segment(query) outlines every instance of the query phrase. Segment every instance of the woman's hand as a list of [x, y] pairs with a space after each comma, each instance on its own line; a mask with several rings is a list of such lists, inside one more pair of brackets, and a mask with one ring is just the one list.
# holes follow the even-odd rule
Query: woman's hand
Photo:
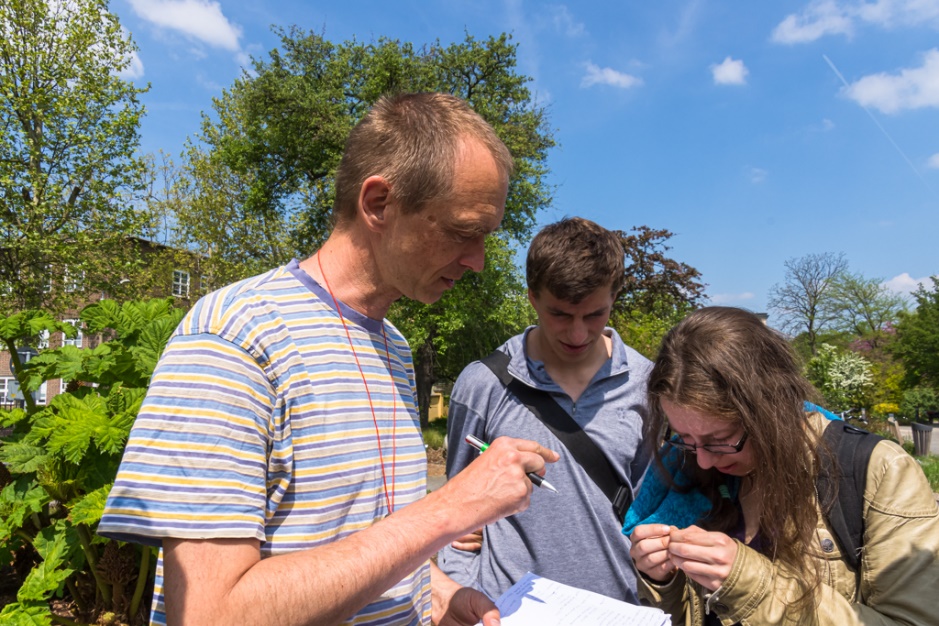
[[668, 559], [689, 577], [711, 591], [718, 589], [728, 577], [737, 554], [738, 544], [724, 533], [706, 531], [695, 525], [684, 529], [672, 528], [667, 547]]
[[658, 582], [668, 582], [673, 577], [676, 570], [676, 564], [672, 561], [669, 550], [671, 527], [661, 524], [638, 525], [630, 536], [631, 546], [630, 555], [637, 568], [649, 578]]

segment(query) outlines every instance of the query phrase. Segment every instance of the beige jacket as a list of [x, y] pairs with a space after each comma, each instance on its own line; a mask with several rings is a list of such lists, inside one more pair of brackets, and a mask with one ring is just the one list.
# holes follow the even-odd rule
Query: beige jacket
[[[729, 577], [712, 595], [680, 573], [669, 583], [659, 584], [642, 577], [639, 584], [639, 594], [643, 604], [658, 606], [670, 614], [674, 625], [702, 626], [706, 607], [718, 615], [724, 626], [740, 623], [746, 626], [783, 624], [848, 626], [855, 625], [939, 625], [939, 508], [929, 484], [916, 460], [894, 442], [882, 441], [875, 447], [870, 461], [864, 498], [865, 531], [859, 594], [855, 575], [846, 565], [831, 531], [820, 515], [814, 556], [822, 562], [823, 580], [820, 601], [814, 611], [796, 611], [788, 606], [797, 589], [791, 572], [778, 567], [768, 558], [740, 543]], [[820, 432], [826, 421], [815, 413], [810, 417], [813, 426]]]

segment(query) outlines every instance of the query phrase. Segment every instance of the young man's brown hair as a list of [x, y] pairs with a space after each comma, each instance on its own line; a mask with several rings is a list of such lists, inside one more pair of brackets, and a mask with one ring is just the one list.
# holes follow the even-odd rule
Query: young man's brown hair
[[381, 176], [389, 183], [392, 195], [404, 213], [420, 211], [429, 201], [448, 197], [452, 190], [453, 172], [460, 142], [468, 138], [481, 142], [489, 151], [506, 180], [511, 176], [513, 165], [511, 154], [490, 125], [462, 100], [449, 94], [433, 93], [409, 93], [382, 97], [353, 129], [346, 142], [344, 153], [335, 177], [336, 197], [333, 212], [333, 224], [340, 225], [354, 217], [361, 185], [369, 176]]
[[620, 240], [614, 233], [589, 220], [576, 217], [567, 218], [543, 228], [530, 243], [526, 266], [526, 276], [529, 289], [538, 296], [545, 289], [558, 299], [577, 304], [599, 288], [609, 286], [614, 299], [622, 288], [624, 281], [624, 249]]

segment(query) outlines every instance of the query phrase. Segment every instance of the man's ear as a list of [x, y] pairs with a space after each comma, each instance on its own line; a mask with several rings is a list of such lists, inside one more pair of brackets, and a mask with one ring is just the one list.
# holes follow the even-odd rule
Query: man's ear
[[358, 201], [358, 210], [366, 225], [371, 230], [378, 230], [383, 229], [386, 223], [387, 213], [391, 204], [391, 186], [385, 178], [380, 176], [371, 176], [362, 183]]
[[536, 296], [535, 295], [531, 288], [529, 288], [528, 291], [528, 298], [530, 303], [533, 308], [536, 308], [535, 305]]

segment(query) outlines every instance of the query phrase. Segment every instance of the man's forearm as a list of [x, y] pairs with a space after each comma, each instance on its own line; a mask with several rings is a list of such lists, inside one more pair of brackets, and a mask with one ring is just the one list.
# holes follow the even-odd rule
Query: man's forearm
[[418, 568], [437, 550], [461, 532], [440, 512], [444, 506], [435, 506], [433, 497], [413, 504], [372, 526], [335, 542], [312, 549], [260, 559], [256, 540], [166, 540], [164, 555], [164, 587], [169, 624], [230, 625], [269, 624], [272, 612], [276, 612], [278, 624], [289, 626], [336, 624], [348, 618]]
[[532, 487], [525, 472], [540, 470], [545, 465], [541, 455], [557, 458], [533, 442], [507, 439], [496, 443], [461, 474], [434, 492], [373, 525], [327, 545], [261, 560], [257, 540], [164, 540], [164, 589], [169, 624], [236, 625], [268, 624], [273, 611], [282, 626], [338, 624], [380, 596], [452, 540], [483, 525], [527, 507]]

